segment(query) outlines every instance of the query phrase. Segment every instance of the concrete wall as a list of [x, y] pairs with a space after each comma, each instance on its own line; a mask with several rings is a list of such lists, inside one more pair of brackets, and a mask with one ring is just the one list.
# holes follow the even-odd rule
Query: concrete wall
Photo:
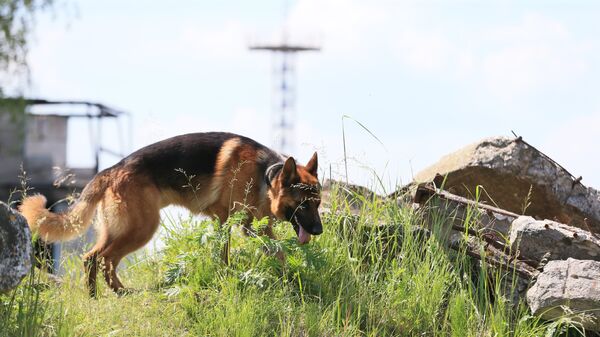
[[20, 172], [20, 166], [24, 159], [24, 144], [23, 140], [24, 134], [22, 127], [15, 118], [15, 116], [7, 111], [0, 110], [0, 184], [6, 184], [18, 181], [18, 177]]
[[31, 180], [31, 184], [39, 183], [44, 184], [52, 183], [55, 178], [53, 167], [58, 167], [62, 169], [66, 168], [67, 117], [59, 116], [29, 115], [26, 121], [26, 134], [24, 147], [25, 161], [25, 165], [28, 171], [28, 175]]
[[[76, 175], [60, 188], [53, 187], [56, 176], [54, 167], [66, 168], [67, 135], [68, 117], [47, 115], [18, 115], [4, 111], [0, 107], [0, 200], [4, 201], [8, 200], [12, 189], [20, 186], [21, 164], [22, 163], [29, 179], [27, 186], [36, 188], [32, 192], [45, 194], [50, 205], [72, 193], [74, 189], [80, 191], [96, 173], [93, 168], [71, 170]], [[80, 256], [93, 245], [95, 233], [91, 227], [84, 236], [72, 241], [53, 244], [52, 255], [55, 260], [51, 262], [53, 266], [53, 270], [59, 274], [64, 273], [64, 266], [60, 263], [70, 256]], [[54, 206], [53, 211], [64, 211], [68, 205], [63, 202]], [[12, 195], [12, 201], [20, 199], [20, 194]]]

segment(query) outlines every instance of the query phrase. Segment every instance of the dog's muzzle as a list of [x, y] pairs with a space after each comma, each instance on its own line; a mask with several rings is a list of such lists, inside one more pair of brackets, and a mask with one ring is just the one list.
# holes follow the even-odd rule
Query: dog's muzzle
[[298, 240], [301, 245], [310, 242], [312, 235], [318, 235], [322, 234], [323, 230], [322, 224], [320, 221], [312, 226], [308, 228], [306, 228], [300, 224], [296, 217], [292, 223], [295, 231], [297, 232]]

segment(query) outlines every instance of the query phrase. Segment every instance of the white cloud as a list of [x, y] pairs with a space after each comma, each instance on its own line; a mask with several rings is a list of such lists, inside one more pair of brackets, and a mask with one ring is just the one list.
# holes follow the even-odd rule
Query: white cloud
[[494, 41], [510, 41], [536, 43], [569, 39], [571, 36], [566, 26], [560, 21], [549, 18], [537, 13], [530, 13], [525, 15], [516, 23], [502, 25], [492, 28], [485, 32], [485, 37]]
[[309, 43], [324, 37], [324, 47], [328, 54], [343, 55], [354, 59], [373, 54], [374, 50], [369, 48], [372, 42], [379, 42], [381, 37], [385, 40], [385, 36], [375, 37], [383, 22], [387, 20], [388, 15], [383, 6], [375, 3], [351, 0], [299, 0], [291, 10], [286, 26], [296, 39], [302, 42], [307, 39]]
[[546, 89], [569, 85], [583, 74], [589, 66], [586, 52], [589, 51], [589, 42], [576, 40], [570, 33], [566, 25], [559, 21], [537, 14], [526, 14], [516, 23], [484, 26], [478, 30], [458, 29], [447, 25], [436, 30], [434, 25], [426, 29], [403, 28], [399, 25], [391, 29], [395, 34], [395, 50], [400, 61], [414, 70], [426, 73], [435, 73], [438, 77], [471, 82], [478, 88], [483, 84], [490, 94], [502, 99], [511, 99]]
[[493, 28], [489, 33], [488, 38], [493, 44], [493, 51], [484, 55], [481, 68], [485, 83], [490, 92], [502, 98], [510, 99], [512, 97], [550, 88], [568, 86], [585, 72], [588, 67], [588, 61], [585, 54], [587, 43], [574, 40], [564, 24], [556, 20], [533, 14], [526, 16], [517, 24]]
[[413, 30], [402, 30], [395, 37], [397, 56], [407, 65], [419, 71], [430, 72], [444, 70], [451, 66], [451, 59], [458, 55], [458, 49], [445, 37], [439, 34], [428, 32]]
[[79, 86], [65, 78], [61, 66], [65, 62], [61, 58], [61, 51], [70, 49], [67, 43], [67, 36], [68, 32], [62, 27], [45, 27], [43, 34], [38, 34], [33, 40], [33, 47], [28, 57], [28, 60], [33, 79], [32, 86], [27, 90], [27, 94], [34, 96], [43, 95], [47, 97], [58, 98], [72, 98], [81, 96], [81, 91]]
[[228, 58], [237, 57], [246, 50], [247, 39], [246, 36], [249, 29], [243, 25], [240, 21], [233, 20], [229, 20], [216, 27], [206, 27], [198, 23], [188, 22], [181, 27], [177, 33], [179, 34], [173, 42], [172, 50], [187, 53], [191, 53], [193, 57], [212, 58]]
[[575, 176], [583, 176], [583, 184], [600, 190], [600, 157], [598, 157], [600, 144], [598, 141], [598, 136], [600, 128], [600, 111], [592, 114], [583, 115], [571, 118], [545, 133], [548, 135], [539, 148], [550, 156], [563, 166]]
[[[222, 129], [228, 129], [234, 132], [254, 139], [268, 146], [272, 144], [271, 133], [271, 128], [272, 122], [269, 111], [260, 112], [251, 107], [236, 107], [232, 115], [231, 119], [227, 121], [226, 125], [222, 125]], [[269, 94], [265, 91], [265, 95]]]
[[225, 130], [252, 138], [267, 145], [270, 145], [270, 121], [268, 113], [261, 113], [250, 107], [236, 107], [230, 115], [209, 117], [205, 114], [175, 113], [165, 116], [166, 115], [147, 114], [135, 121], [139, 134], [137, 137], [137, 147], [144, 146], [169, 137], [187, 133], [217, 131]]
[[134, 148], [138, 148], [171, 137], [182, 134], [205, 131], [213, 131], [220, 130], [218, 123], [213, 122], [205, 116], [193, 114], [173, 114], [167, 115], [160, 115], [150, 114], [134, 120], [136, 132], [136, 136]]

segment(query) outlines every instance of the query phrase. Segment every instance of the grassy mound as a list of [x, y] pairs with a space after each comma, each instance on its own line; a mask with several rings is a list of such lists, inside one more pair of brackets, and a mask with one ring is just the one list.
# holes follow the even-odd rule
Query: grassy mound
[[[99, 300], [89, 299], [84, 285], [82, 263], [78, 256], [65, 261], [67, 273], [59, 286], [33, 271], [23, 284], [9, 294], [0, 295], [0, 336], [462, 336], [555, 336], [575, 333], [568, 318], [554, 323], [542, 322], [529, 315], [524, 304], [513, 304], [506, 298], [498, 280], [508, 277], [498, 270], [490, 270], [462, 254], [450, 251], [440, 244], [435, 228], [445, 223], [440, 217], [429, 236], [418, 230], [423, 224], [423, 216], [409, 207], [378, 199], [361, 200], [360, 210], [351, 214], [347, 198], [336, 197], [334, 190], [330, 212], [322, 218], [326, 232], [306, 246], [298, 246], [291, 226], [284, 224], [276, 226], [277, 235], [283, 240], [272, 241], [265, 237], [243, 238], [235, 228], [231, 237], [230, 265], [221, 263], [221, 248], [228, 237], [228, 229], [245, 215], [238, 214], [222, 225], [209, 221], [188, 220], [166, 225], [165, 249], [154, 255], [137, 254], [119, 273], [123, 282], [134, 289], [131, 294], [119, 298], [100, 282]], [[273, 253], [278, 249], [285, 251], [285, 264], [281, 263]], [[265, 222], [258, 219], [253, 226], [263, 227]]]

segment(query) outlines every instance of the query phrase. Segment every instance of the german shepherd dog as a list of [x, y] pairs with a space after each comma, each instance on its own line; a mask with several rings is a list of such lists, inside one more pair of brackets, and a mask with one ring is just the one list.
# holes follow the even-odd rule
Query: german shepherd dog
[[[313, 235], [320, 235], [323, 230], [318, 210], [320, 202], [320, 187], [317, 177], [318, 161], [316, 152], [305, 166], [300, 165], [291, 157], [286, 158], [251, 139], [230, 133], [211, 132], [186, 134], [161, 141], [138, 150], [111, 167], [100, 172], [86, 185], [77, 201], [66, 212], [58, 214], [49, 212], [46, 208], [46, 198], [40, 194], [27, 197], [21, 202], [20, 211], [25, 217], [32, 231], [37, 232], [43, 241], [52, 242], [72, 239], [86, 230], [97, 212], [96, 230], [97, 240], [94, 246], [83, 258], [87, 275], [87, 285], [91, 296], [96, 297], [96, 276], [99, 262], [103, 262], [102, 269], [107, 284], [118, 294], [123, 293], [124, 288], [116, 273], [119, 262], [128, 254], [144, 246], [153, 236], [159, 225], [161, 208], [170, 205], [180, 205], [195, 213], [213, 217], [224, 223], [233, 212], [243, 210], [251, 213], [242, 229], [246, 235], [254, 232], [251, 226], [252, 217], [285, 220], [292, 224], [300, 244], [308, 243]], [[274, 239], [271, 220], [262, 233]]]

